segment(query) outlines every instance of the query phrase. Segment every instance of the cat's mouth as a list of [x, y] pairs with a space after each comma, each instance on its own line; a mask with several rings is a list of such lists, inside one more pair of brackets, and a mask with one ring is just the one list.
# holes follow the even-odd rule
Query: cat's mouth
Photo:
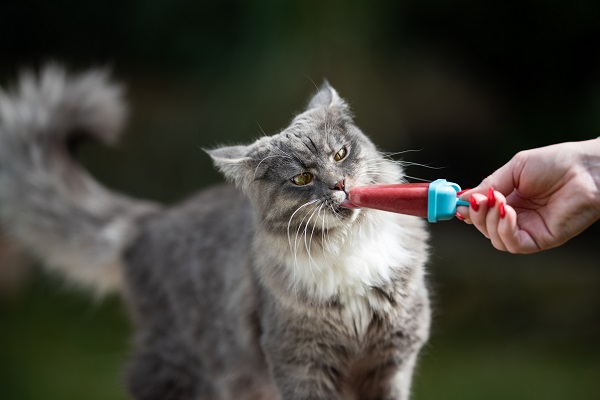
[[342, 208], [353, 209], [360, 209], [360, 207], [350, 202], [348, 198], [345, 198], [340, 204], [340, 205]]
[[360, 208], [354, 204], [349, 201], [349, 189], [348, 185], [344, 185], [346, 186], [336, 190], [331, 191], [330, 204], [331, 210], [336, 217], [339, 222], [347, 223], [352, 221], [358, 216]]
[[356, 205], [350, 202], [348, 197], [348, 193], [345, 193], [345, 197], [338, 202], [336, 207], [337, 211], [336, 213], [339, 217], [347, 218], [352, 222], [358, 215], [360, 208]]
[[349, 201], [349, 192], [347, 186], [343, 191], [338, 192], [338, 202], [339, 200], [338, 207], [339, 211], [343, 214], [354, 214], [353, 210], [357, 210], [361, 208]]

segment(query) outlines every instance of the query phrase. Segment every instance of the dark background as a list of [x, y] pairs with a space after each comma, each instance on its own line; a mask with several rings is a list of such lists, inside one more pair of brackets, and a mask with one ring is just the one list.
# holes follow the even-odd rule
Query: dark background
[[[353, 107], [358, 125], [385, 151], [420, 150], [403, 155], [405, 160], [441, 168], [409, 167], [408, 175], [426, 179], [445, 178], [471, 188], [519, 150], [565, 141], [589, 139], [600, 136], [600, 2], [596, 1], [352, 1], [125, 1], [109, 0], [89, 2], [24, 0], [0, 3], [0, 86], [13, 81], [22, 67], [38, 67], [48, 60], [60, 61], [73, 70], [110, 65], [117, 80], [126, 84], [131, 113], [125, 136], [115, 149], [87, 145], [80, 157], [101, 183], [131, 195], [172, 203], [207, 185], [222, 180], [200, 148], [223, 143], [250, 142], [264, 131], [270, 135], [285, 127], [295, 112], [299, 112], [325, 77]], [[432, 339], [423, 352], [414, 383], [414, 399], [600, 399], [600, 230], [598, 224], [562, 247], [538, 255], [516, 256], [497, 251], [473, 228], [455, 220], [431, 225], [433, 253], [429, 273], [435, 306]], [[0, 395], [1, 399], [125, 399], [121, 371], [129, 350], [130, 325], [119, 297], [97, 300], [26, 263], [5, 241], [0, 241]]]

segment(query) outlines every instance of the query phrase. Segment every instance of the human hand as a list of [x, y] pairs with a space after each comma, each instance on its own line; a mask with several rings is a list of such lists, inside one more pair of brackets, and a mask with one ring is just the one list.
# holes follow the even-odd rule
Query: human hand
[[475, 188], [461, 193], [461, 199], [470, 201], [471, 207], [460, 206], [457, 211], [467, 223], [471, 223], [488, 238], [497, 249], [514, 253], [533, 253], [559, 246], [580, 233], [600, 218], [600, 138], [586, 141], [565, 143], [519, 152], [506, 164], [484, 180]]

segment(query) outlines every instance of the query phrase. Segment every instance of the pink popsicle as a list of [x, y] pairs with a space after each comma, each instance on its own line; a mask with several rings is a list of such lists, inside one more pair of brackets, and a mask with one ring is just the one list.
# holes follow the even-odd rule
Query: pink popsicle
[[427, 218], [428, 214], [428, 195], [429, 183], [408, 183], [406, 184], [379, 185], [355, 187], [349, 192], [348, 199], [352, 204], [361, 207], [370, 208], [404, 214]]

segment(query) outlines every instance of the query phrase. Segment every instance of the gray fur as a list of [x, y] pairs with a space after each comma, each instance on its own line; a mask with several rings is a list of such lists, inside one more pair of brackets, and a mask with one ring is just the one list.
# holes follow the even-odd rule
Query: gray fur
[[121, 87], [108, 83], [107, 72], [94, 71], [68, 78], [64, 70], [56, 65], [48, 65], [37, 78], [32, 72], [23, 72], [16, 88], [11, 91], [0, 91], [0, 221], [7, 232], [26, 248], [41, 258], [51, 267], [68, 274], [74, 281], [91, 285], [101, 293], [121, 287], [122, 254], [137, 234], [135, 219], [157, 207], [108, 191], [94, 180], [69, 156], [70, 146], [85, 136], [108, 143], [115, 141], [125, 115]]
[[[39, 256], [57, 263], [70, 259], [59, 254], [76, 250], [80, 255], [78, 269], [104, 270], [98, 259], [115, 259], [124, 270], [125, 294], [137, 326], [136, 353], [128, 370], [128, 386], [135, 399], [407, 399], [417, 354], [428, 335], [430, 311], [424, 279], [424, 264], [427, 258], [427, 235], [421, 219], [370, 210], [351, 210], [340, 206], [350, 188], [358, 185], [401, 182], [402, 168], [382, 155], [353, 122], [347, 105], [327, 83], [282, 133], [243, 146], [223, 147], [208, 151], [218, 169], [239, 188], [227, 185], [207, 189], [182, 204], [165, 209], [121, 197], [100, 187], [68, 157], [63, 144], [72, 122], [100, 137], [113, 137], [110, 122], [101, 128], [94, 121], [117, 121], [120, 113], [109, 113], [112, 119], [93, 117], [119, 105], [118, 91], [94, 73], [69, 79], [51, 70], [43, 72], [41, 80], [24, 78], [34, 96], [25, 96], [24, 91], [0, 96], [0, 148], [12, 148], [0, 158], [0, 218], [10, 233]], [[44, 79], [57, 80], [61, 91], [52, 101], [44, 102]], [[67, 94], [91, 84], [89, 102], [74, 102]], [[124, 233], [108, 244], [101, 232], [117, 222]], [[296, 186], [291, 178], [306, 171], [312, 173], [314, 179], [306, 186]], [[338, 162], [332, 157], [344, 147], [348, 155]], [[86, 113], [79, 112], [77, 104], [89, 104]]]

